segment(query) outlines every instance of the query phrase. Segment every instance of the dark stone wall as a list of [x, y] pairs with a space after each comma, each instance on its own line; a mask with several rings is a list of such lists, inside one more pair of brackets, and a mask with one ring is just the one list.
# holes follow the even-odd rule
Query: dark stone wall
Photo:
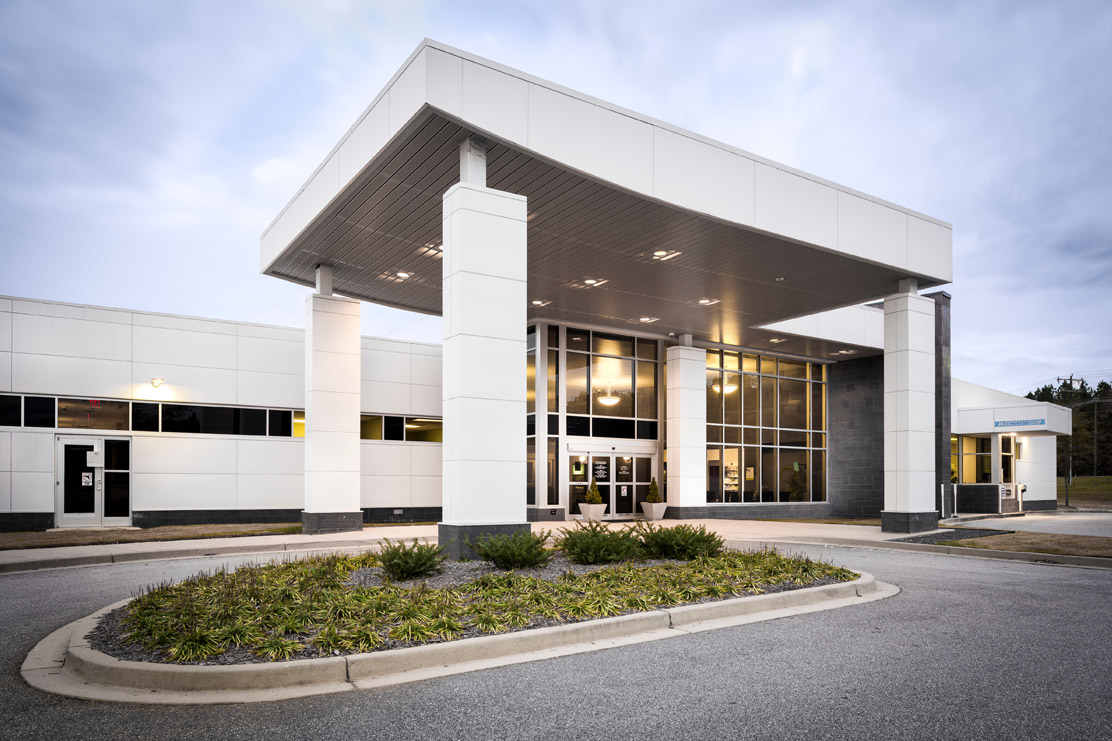
[[764, 505], [755, 504], [745, 505], [717, 505], [701, 507], [668, 507], [665, 514], [666, 519], [732, 519], [785, 518], [795, 517], [808, 518], [818, 518], [831, 516], [831, 506], [829, 502], [814, 502], [810, 503], [783, 503]]
[[883, 355], [835, 363], [828, 367], [828, 419], [828, 499], [831, 516], [857, 517], [878, 515], [883, 507], [884, 497], [883, 390]]
[[950, 445], [951, 427], [951, 296], [947, 293], [942, 291], [925, 295], [935, 301], [935, 377], [936, 465], [935, 498], [937, 507], [941, 506], [940, 500], [941, 486], [951, 484], [951, 471], [950, 467], [951, 449]]
[[133, 511], [132, 516], [132, 524], [137, 527], [147, 528], [176, 525], [227, 524], [301, 523], [303, 512], [299, 509], [258, 509], [254, 510], [175, 510]]
[[999, 484], [961, 484], [956, 486], [957, 492], [957, 515], [999, 513], [1000, 509]]
[[368, 524], [379, 523], [413, 523], [424, 522], [428, 523], [439, 522], [442, 518], [442, 507], [402, 507], [400, 508], [363, 508], [363, 521]]
[[43, 513], [23, 512], [2, 512], [0, 516], [0, 532], [43, 531], [54, 527], [54, 512]]
[[1023, 511], [1032, 511], [1055, 510], [1058, 508], [1058, 504], [1056, 500], [1033, 500], [1031, 501], [1023, 501]]

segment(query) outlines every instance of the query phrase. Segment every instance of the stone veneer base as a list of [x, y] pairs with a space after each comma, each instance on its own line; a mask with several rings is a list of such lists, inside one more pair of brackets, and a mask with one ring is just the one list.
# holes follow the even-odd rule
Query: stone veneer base
[[531, 532], [530, 524], [526, 523], [500, 524], [454, 525], [443, 523], [438, 523], [438, 542], [443, 548], [448, 557], [454, 560], [458, 560], [462, 558], [475, 559], [480, 558], [467, 543], [476, 541], [483, 536], [508, 535], [518, 532]]

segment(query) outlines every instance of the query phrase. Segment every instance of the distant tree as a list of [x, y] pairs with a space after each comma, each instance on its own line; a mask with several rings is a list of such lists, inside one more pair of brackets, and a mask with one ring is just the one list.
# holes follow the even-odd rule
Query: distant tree
[[[1076, 390], [1064, 382], [1056, 387], [1049, 383], [1026, 394], [1026, 398], [1042, 402], [1048, 402], [1071, 408], [1073, 412], [1072, 419], [1073, 472], [1075, 476], [1112, 475], [1112, 384], [1105, 380], [1101, 380], [1093, 387], [1083, 380]], [[1066, 475], [1069, 459], [1070, 437], [1060, 436], [1057, 441], [1058, 475]], [[1109, 402], [1085, 403], [1096, 399], [1109, 399]]]

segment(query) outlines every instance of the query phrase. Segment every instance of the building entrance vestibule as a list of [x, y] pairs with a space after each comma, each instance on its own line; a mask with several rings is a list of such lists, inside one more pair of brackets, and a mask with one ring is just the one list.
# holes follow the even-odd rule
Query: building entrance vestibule
[[626, 517], [641, 513], [640, 503], [646, 500], [655, 467], [654, 456], [616, 451], [606, 452], [573, 453], [568, 456], [569, 466], [568, 473], [570, 514], [580, 515], [579, 504], [585, 501], [591, 480], [594, 479], [606, 508], [605, 515], [609, 517]]
[[56, 472], [55, 527], [114, 527], [131, 526], [130, 470], [130, 439], [83, 436], [59, 436], [56, 440]]

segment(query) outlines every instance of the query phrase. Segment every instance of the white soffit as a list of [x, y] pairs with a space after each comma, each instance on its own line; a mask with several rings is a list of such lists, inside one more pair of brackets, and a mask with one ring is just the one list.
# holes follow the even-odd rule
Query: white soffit
[[[316, 263], [333, 263], [336, 292], [366, 300], [432, 314], [440, 314], [441, 195], [458, 180], [458, 142], [475, 133], [490, 139], [488, 187], [527, 196], [531, 217], [528, 236], [530, 298], [550, 302], [541, 310], [546, 318], [606, 326], [639, 325], [640, 317], [657, 318], [650, 328], [657, 332], [692, 332], [702, 340], [759, 346], [774, 334], [753, 327], [873, 300], [893, 292], [899, 278], [916, 277], [924, 289], [951, 280], [951, 226], [443, 45], [426, 40], [263, 235], [260, 258], [264, 273], [311, 286]], [[652, 257], [659, 250], [681, 253], [665, 262]], [[584, 278], [606, 280], [595, 288], [582, 288]]]

